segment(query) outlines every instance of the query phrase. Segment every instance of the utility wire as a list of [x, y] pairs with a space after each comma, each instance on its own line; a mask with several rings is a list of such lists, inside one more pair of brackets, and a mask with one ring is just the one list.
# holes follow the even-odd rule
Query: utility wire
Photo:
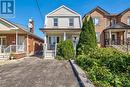
[[38, 0], [35, 0], [36, 2], [37, 7], [42, 21], [43, 23], [43, 16], [39, 5]]

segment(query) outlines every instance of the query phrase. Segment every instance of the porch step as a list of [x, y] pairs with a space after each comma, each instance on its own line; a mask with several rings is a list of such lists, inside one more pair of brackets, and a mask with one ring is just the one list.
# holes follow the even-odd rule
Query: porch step
[[45, 59], [54, 59], [55, 55], [55, 51], [53, 50], [47, 50], [46, 53]]
[[4, 53], [0, 54], [0, 60], [5, 60], [9, 59], [9, 54], [2, 54]]

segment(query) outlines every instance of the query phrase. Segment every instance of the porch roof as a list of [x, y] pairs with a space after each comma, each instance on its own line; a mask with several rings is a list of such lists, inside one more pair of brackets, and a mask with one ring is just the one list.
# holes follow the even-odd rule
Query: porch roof
[[117, 23], [107, 27], [106, 28], [105, 30], [112, 29], [130, 29], [130, 26], [124, 23], [120, 22]]
[[80, 28], [41, 28], [40, 30], [45, 33], [50, 34], [63, 34], [65, 32], [69, 34], [80, 34], [81, 30]]
[[44, 32], [48, 31], [49, 32], [55, 31], [59, 32], [57, 31], [62, 32], [68, 32], [66, 31], [72, 32], [70, 31], [75, 32], [80, 32], [82, 30], [79, 28], [40, 28], [40, 30]]
[[16, 23], [11, 22], [5, 19], [0, 17], [0, 20], [3, 21], [4, 21], [8, 24], [14, 27], [15, 28], [8, 28], [10, 29], [6, 30], [5, 29], [0, 31], [0, 33], [2, 33], [6, 34], [4, 33], [8, 34], [12, 34], [16, 32], [17, 29], [19, 32], [19, 34], [27, 34], [35, 38], [40, 40], [40, 41], [44, 42], [44, 40], [38, 36], [33, 33], [32, 33], [26, 28]]

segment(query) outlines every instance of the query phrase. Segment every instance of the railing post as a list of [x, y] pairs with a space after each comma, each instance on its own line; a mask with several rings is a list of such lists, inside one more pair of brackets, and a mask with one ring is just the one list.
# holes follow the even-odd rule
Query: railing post
[[10, 45], [10, 46], [10, 54], [12, 51], [11, 49], [12, 45]]
[[55, 56], [56, 58], [57, 50], [57, 42], [55, 45]]
[[18, 48], [17, 50], [18, 40], [18, 30], [16, 30], [16, 54], [17, 52]]
[[46, 46], [47, 46], [45, 42], [44, 47], [44, 57], [46, 57]]
[[110, 46], [112, 42], [111, 37], [111, 30], [109, 30], [109, 44]]

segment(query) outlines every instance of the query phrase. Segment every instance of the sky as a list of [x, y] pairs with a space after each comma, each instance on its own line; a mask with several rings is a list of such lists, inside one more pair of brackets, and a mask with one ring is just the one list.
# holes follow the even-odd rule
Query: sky
[[110, 13], [119, 13], [126, 9], [130, 7], [130, 0], [37, 0], [42, 14], [42, 18], [41, 16], [36, 3], [36, 0], [15, 0], [15, 18], [5, 18], [8, 20], [12, 22], [17, 23], [25, 27], [27, 27], [28, 23], [28, 19], [31, 18], [33, 18], [35, 26], [34, 25], [35, 29], [35, 34], [42, 38], [43, 38], [43, 34], [39, 29], [39, 28], [43, 28], [44, 24], [44, 21], [45, 15], [59, 7], [59, 6], [64, 5], [75, 11], [80, 14], [81, 14], [82, 17], [88, 12], [98, 6], [99, 6]]

